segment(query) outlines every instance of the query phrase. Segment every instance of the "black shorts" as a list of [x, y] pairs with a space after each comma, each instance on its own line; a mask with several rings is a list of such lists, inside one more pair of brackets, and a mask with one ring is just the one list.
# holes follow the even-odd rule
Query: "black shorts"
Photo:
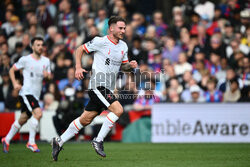
[[102, 111], [107, 109], [113, 102], [117, 101], [116, 97], [115, 96], [110, 90], [105, 88], [106, 87], [101, 86], [99, 87], [98, 87], [94, 90], [92, 89], [88, 90], [88, 94], [90, 98], [90, 100], [87, 105], [85, 109], [87, 111], [96, 111], [100, 114]]
[[26, 112], [26, 114], [30, 117], [32, 116], [32, 112], [35, 108], [39, 108], [40, 107], [37, 99], [32, 95], [21, 95], [23, 96], [19, 96], [19, 100], [21, 103], [21, 112]]

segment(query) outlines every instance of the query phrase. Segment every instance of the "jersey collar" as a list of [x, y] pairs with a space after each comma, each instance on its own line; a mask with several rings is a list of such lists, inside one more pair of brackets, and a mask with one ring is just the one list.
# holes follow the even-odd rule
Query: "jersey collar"
[[116, 43], [110, 39], [110, 38], [107, 34], [107, 39], [108, 37], [109, 41], [116, 45], [119, 43]]

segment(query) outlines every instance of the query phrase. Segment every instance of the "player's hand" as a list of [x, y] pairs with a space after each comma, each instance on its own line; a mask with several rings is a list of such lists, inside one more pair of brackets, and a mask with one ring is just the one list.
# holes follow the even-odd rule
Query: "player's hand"
[[137, 68], [137, 62], [134, 60], [130, 61], [129, 63], [132, 69], [133, 68]]
[[23, 86], [18, 83], [15, 83], [13, 86], [15, 90], [19, 91], [22, 87]]
[[43, 77], [45, 78], [49, 78], [50, 74], [51, 73], [48, 73], [45, 69], [43, 72]]
[[75, 78], [78, 80], [82, 80], [84, 78], [83, 73], [85, 73], [89, 72], [82, 68], [76, 68], [75, 73]]

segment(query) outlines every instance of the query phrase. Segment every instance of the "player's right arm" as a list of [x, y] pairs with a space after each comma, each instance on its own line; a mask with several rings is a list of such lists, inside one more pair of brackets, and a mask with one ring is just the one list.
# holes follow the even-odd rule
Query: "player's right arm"
[[83, 73], [84, 71], [85, 73], [87, 72], [86, 70], [82, 68], [81, 59], [82, 61], [82, 56], [84, 53], [84, 52], [88, 54], [91, 52], [98, 51], [98, 50], [102, 45], [103, 44], [101, 38], [99, 37], [95, 37], [94, 39], [82, 45], [77, 48], [74, 55], [75, 55], [75, 62], [76, 60], [75, 69], [76, 69], [75, 74], [75, 78], [79, 80], [83, 79], [84, 78]]
[[15, 64], [10, 68], [9, 73], [9, 75], [12, 83], [15, 90], [20, 90], [22, 86], [19, 84], [15, 77], [15, 71], [19, 71], [18, 70], [15, 65]]
[[82, 61], [82, 56], [84, 53], [84, 52], [88, 53], [83, 46], [82, 44], [81, 46], [79, 46], [76, 50], [74, 56], [75, 54], [75, 62], [76, 60], [75, 69], [75, 78], [79, 80], [83, 79], [84, 78], [83, 73], [84, 72], [86, 73], [87, 71], [86, 70], [82, 68], [81, 59]]

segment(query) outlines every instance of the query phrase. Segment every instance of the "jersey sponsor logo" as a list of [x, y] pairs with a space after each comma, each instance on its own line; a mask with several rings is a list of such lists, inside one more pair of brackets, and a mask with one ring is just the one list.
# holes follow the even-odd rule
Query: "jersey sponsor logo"
[[30, 74], [30, 77], [34, 77], [34, 75], [32, 71]]
[[110, 65], [110, 59], [108, 57], [105, 62], [105, 65]]

